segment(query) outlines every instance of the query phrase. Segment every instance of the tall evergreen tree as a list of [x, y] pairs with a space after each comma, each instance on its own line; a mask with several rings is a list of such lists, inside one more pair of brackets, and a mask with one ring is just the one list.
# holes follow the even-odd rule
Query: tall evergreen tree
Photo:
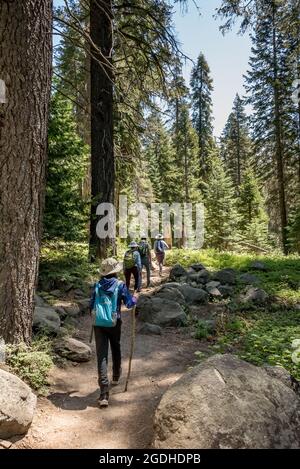
[[[281, 4], [272, 0], [265, 0], [264, 8], [260, 8], [255, 29], [255, 33], [252, 37], [253, 45], [250, 63], [251, 69], [248, 73], [246, 80], [246, 87], [249, 94], [249, 101], [252, 105], [254, 110], [252, 119], [253, 133], [256, 145], [255, 151], [258, 159], [258, 163], [265, 178], [275, 178], [277, 182], [277, 204], [280, 221], [280, 227], [281, 241], [284, 252], [287, 252], [287, 223], [288, 211], [286, 189], [286, 173], [293, 147], [291, 143], [293, 139], [293, 119], [289, 110], [291, 101], [291, 80], [289, 69], [286, 62], [287, 56], [284, 46], [284, 39], [279, 28], [282, 11]], [[272, 200], [275, 194], [271, 194]]]
[[48, 156], [48, 171], [44, 219], [44, 237], [49, 238], [61, 238], [65, 240], [84, 240], [87, 238], [86, 233], [86, 227], [88, 222], [87, 205], [83, 200], [79, 189], [85, 172], [88, 161], [88, 149], [79, 135], [76, 123], [73, 115], [71, 102], [57, 92], [52, 96], [50, 112]]
[[240, 233], [248, 242], [262, 246], [266, 245], [268, 238], [268, 217], [265, 208], [263, 198], [259, 189], [258, 181], [257, 180], [252, 169], [248, 166], [244, 172], [242, 184], [240, 186], [240, 191], [237, 203], [240, 218], [239, 225]]
[[208, 176], [207, 185], [204, 193], [205, 215], [205, 245], [220, 249], [227, 249], [231, 241], [236, 239], [238, 235], [238, 228], [239, 218], [236, 205], [236, 201], [233, 184], [230, 176], [226, 174], [224, 164], [218, 154], [215, 151], [214, 154], [210, 155], [211, 169]]
[[240, 185], [243, 179], [243, 175], [245, 167], [250, 161], [251, 157], [252, 149], [248, 126], [247, 117], [245, 113], [243, 102], [237, 93], [234, 103], [232, 111], [228, 119], [221, 138], [221, 154], [228, 172], [231, 176], [237, 192]]
[[192, 70], [190, 83], [191, 89], [192, 116], [193, 124], [198, 136], [199, 158], [202, 176], [207, 173], [207, 161], [209, 150], [211, 149], [213, 140], [213, 132], [212, 101], [211, 94], [213, 90], [213, 82], [210, 73], [209, 67], [204, 55], [201, 52]]

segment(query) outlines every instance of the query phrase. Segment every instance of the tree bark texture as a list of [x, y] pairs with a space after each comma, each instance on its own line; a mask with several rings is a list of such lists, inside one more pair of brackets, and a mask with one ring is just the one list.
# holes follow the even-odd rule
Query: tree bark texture
[[34, 291], [37, 281], [45, 180], [45, 171], [47, 150], [48, 105], [50, 96], [52, 45], [52, 0], [0, 0], [0, 78], [6, 82], [6, 104], [0, 104], [0, 334], [6, 342], [14, 343], [22, 341], [30, 342], [32, 326]]

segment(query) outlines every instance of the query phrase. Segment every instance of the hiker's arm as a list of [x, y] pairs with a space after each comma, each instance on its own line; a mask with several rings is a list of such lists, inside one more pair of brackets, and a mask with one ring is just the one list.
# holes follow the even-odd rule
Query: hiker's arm
[[139, 271], [142, 270], [141, 257], [139, 253], [139, 252], [136, 251], [135, 254], [135, 258], [137, 267]]
[[90, 314], [94, 308], [95, 302], [95, 298], [96, 294], [95, 289], [96, 283], [93, 288], [93, 290], [92, 295], [90, 301], [89, 308]]
[[123, 284], [122, 289], [122, 300], [125, 305], [127, 309], [134, 307], [132, 306], [136, 305], [137, 301], [135, 297], [131, 295], [127, 288], [125, 284]]

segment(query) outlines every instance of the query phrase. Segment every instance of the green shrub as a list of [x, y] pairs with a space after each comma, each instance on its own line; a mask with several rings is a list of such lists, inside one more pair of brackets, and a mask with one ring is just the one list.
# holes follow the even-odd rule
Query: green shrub
[[39, 338], [32, 342], [31, 347], [23, 343], [16, 345], [11, 345], [6, 347], [6, 355], [7, 363], [11, 370], [23, 380], [32, 388], [37, 391], [41, 390], [48, 384], [47, 379], [49, 371], [53, 364], [51, 353], [51, 344], [49, 340], [45, 338]]

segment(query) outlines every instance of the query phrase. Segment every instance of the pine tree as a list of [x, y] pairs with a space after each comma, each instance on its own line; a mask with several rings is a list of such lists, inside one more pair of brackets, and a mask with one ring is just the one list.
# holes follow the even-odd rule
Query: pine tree
[[285, 39], [280, 30], [279, 26], [282, 15], [282, 4], [271, 0], [265, 0], [258, 11], [255, 33], [252, 37], [253, 45], [250, 63], [251, 69], [248, 73], [246, 82], [249, 95], [249, 101], [253, 107], [252, 125], [255, 142], [256, 165], [262, 176], [267, 180], [273, 179], [277, 186], [276, 192], [268, 194], [273, 205], [275, 196], [277, 200], [277, 208], [280, 221], [280, 230], [281, 242], [284, 252], [287, 253], [287, 225], [288, 217], [287, 190], [286, 180], [288, 167], [294, 145], [294, 123], [290, 112], [291, 98], [291, 80], [290, 71], [287, 65], [287, 53], [285, 47]]
[[185, 202], [198, 202], [201, 198], [199, 187], [199, 174], [198, 153], [197, 136], [190, 119], [188, 102], [183, 98], [178, 107], [178, 120], [177, 127], [173, 126], [171, 130], [173, 139], [173, 142], [176, 149], [176, 158], [175, 156], [176, 165], [180, 173], [180, 178], [177, 183], [180, 189], [180, 195], [178, 201]]
[[235, 186], [237, 194], [239, 191], [239, 187], [243, 179], [243, 175], [246, 165], [250, 162], [252, 154], [252, 146], [249, 133], [247, 117], [245, 113], [243, 102], [237, 93], [234, 103], [232, 111], [228, 119], [221, 138], [221, 154], [228, 172], [231, 176]]
[[262, 196], [259, 189], [259, 185], [252, 169], [248, 166], [244, 172], [243, 181], [240, 187], [239, 198], [238, 196], [237, 205], [240, 217], [239, 228], [241, 235], [248, 241], [259, 246], [263, 246], [267, 244], [268, 236], [268, 217], [265, 208]]
[[209, 67], [204, 55], [201, 52], [196, 63], [192, 70], [190, 83], [191, 89], [192, 118], [194, 127], [197, 133], [198, 138], [199, 156], [199, 161], [202, 175], [207, 175], [207, 162], [208, 154], [212, 146], [213, 138], [213, 127], [212, 123], [213, 119], [212, 114], [212, 101], [211, 94], [213, 90], [213, 82], [210, 73]]
[[224, 164], [218, 154], [215, 153], [210, 155], [211, 167], [208, 178], [206, 188], [204, 192], [205, 218], [205, 245], [211, 247], [222, 249], [226, 249], [232, 240], [236, 239], [238, 235], [238, 226], [239, 218], [237, 210], [233, 185], [230, 176], [226, 174]]
[[49, 131], [48, 172], [46, 191], [45, 211], [44, 218], [44, 238], [60, 238], [66, 240], [82, 240], [86, 239], [86, 229], [88, 220], [87, 205], [82, 199], [80, 189], [82, 179], [83, 179], [88, 161], [88, 149], [78, 134], [78, 130], [73, 117], [72, 106], [69, 100], [57, 92], [52, 97], [50, 112]]
[[170, 204], [178, 199], [181, 187], [179, 183], [180, 172], [176, 164], [175, 149], [172, 143], [170, 135], [166, 129], [158, 112], [153, 112], [148, 119], [147, 131], [145, 136], [144, 145], [144, 158], [148, 163], [148, 172], [152, 187], [154, 202], [164, 202]]

